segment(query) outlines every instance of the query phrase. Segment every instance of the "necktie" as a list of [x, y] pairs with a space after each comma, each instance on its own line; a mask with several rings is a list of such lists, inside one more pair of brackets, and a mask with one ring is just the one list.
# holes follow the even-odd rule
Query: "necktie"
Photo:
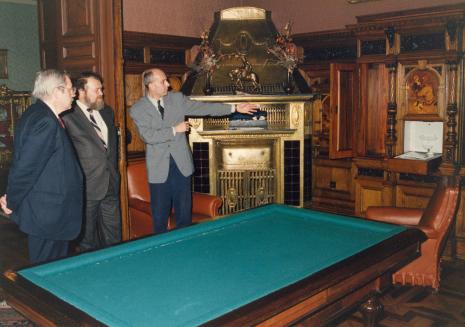
[[88, 109], [90, 121], [96, 132], [105, 149], [107, 149], [107, 146], [105, 142], [103, 134], [95, 119], [95, 118], [93, 115], [93, 111], [92, 109]]
[[164, 119], [164, 109], [161, 104], [161, 101], [159, 100], [158, 99], [157, 103], [159, 111], [161, 115], [162, 119]]
[[65, 129], [65, 125], [63, 119], [60, 117], [58, 117], [60, 125], [63, 129]]

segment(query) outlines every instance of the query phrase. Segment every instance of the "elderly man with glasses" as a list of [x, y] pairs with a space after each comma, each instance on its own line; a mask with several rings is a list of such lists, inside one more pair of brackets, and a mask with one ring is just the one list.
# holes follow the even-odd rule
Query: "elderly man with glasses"
[[66, 256], [68, 252], [68, 241], [76, 238], [81, 230], [83, 210], [83, 176], [71, 142], [59, 114], [71, 108], [74, 92], [69, 76], [65, 73], [57, 70], [45, 70], [37, 73], [34, 86], [33, 95], [38, 100], [26, 110], [20, 120], [15, 131], [13, 159], [8, 179], [7, 193], [0, 198], [0, 206], [5, 213], [10, 214], [21, 230], [28, 235], [29, 256], [31, 263], [36, 263], [55, 259]]

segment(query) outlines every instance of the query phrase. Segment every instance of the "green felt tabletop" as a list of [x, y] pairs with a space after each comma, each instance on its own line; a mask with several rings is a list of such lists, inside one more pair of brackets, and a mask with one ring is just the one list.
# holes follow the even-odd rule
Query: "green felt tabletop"
[[224, 314], [313, 274], [403, 231], [402, 227], [280, 205], [270, 205], [232, 215], [225, 218], [164, 234], [126, 243], [109, 248], [21, 270], [21, 275], [100, 321], [111, 326], [182, 326], [197, 325]]

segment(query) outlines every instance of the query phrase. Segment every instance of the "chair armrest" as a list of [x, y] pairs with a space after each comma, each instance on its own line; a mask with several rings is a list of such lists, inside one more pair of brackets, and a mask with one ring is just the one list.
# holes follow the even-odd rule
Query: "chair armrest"
[[139, 210], [148, 214], [151, 215], [151, 209], [150, 202], [145, 201], [135, 198], [130, 198], [128, 201], [128, 207], [131, 209]]
[[207, 216], [212, 218], [218, 216], [218, 211], [222, 204], [222, 200], [220, 197], [208, 194], [193, 192], [192, 206], [192, 210], [193, 214], [198, 214]]
[[433, 228], [426, 226], [421, 226], [421, 225], [417, 227], [426, 235], [428, 239], [438, 239], [441, 235], [441, 233], [436, 230], [433, 229]]
[[414, 226], [417, 226], [420, 220], [423, 213], [423, 209], [407, 208], [403, 208], [384, 206], [375, 206], [371, 207], [367, 207], [366, 216], [369, 219], [382, 222]]

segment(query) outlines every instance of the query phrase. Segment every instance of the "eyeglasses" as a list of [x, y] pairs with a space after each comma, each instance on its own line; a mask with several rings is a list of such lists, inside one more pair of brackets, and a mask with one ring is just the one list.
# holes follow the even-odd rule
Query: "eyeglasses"
[[75, 94], [76, 92], [76, 88], [74, 87], [68, 88], [64, 86], [58, 86], [57, 88], [63, 91], [62, 92], [66, 91], [65, 90], [69, 92], [70, 93]]

